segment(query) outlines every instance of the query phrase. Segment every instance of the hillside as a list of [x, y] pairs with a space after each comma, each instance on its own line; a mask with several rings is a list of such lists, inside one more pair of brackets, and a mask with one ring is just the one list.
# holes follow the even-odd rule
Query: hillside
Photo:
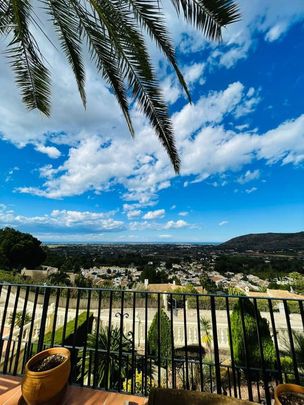
[[304, 232], [300, 232], [296, 233], [272, 233], [250, 234], [245, 235], [233, 238], [219, 245], [220, 248], [228, 249], [247, 250], [265, 250], [269, 251], [282, 250], [292, 249], [297, 250], [304, 250]]

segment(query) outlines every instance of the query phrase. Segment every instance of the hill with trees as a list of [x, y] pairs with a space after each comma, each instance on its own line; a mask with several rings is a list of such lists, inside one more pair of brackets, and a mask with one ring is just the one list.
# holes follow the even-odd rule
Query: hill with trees
[[304, 250], [304, 232], [299, 232], [297, 233], [271, 233], [249, 234], [233, 238], [224, 243], [220, 244], [218, 248], [225, 249], [235, 249], [239, 251], [246, 250], [274, 251], [283, 250]]
[[23, 233], [12, 228], [8, 228], [0, 229], [0, 268], [7, 270], [15, 269], [19, 270], [24, 267], [31, 268], [35, 268], [41, 264], [46, 259], [46, 254], [39, 240], [27, 233]]

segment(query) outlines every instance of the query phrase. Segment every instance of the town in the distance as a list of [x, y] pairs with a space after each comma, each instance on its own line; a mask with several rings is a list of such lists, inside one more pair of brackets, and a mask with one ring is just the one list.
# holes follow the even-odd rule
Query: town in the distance
[[43, 244], [31, 235], [22, 233], [11, 228], [0, 229], [0, 277], [3, 282], [74, 286], [81, 287], [110, 288], [136, 290], [146, 290], [156, 292], [179, 292], [259, 296], [266, 296], [274, 298], [297, 298], [304, 293], [304, 232], [256, 234], [241, 236], [221, 244], [192, 244], [188, 243], [168, 244]]

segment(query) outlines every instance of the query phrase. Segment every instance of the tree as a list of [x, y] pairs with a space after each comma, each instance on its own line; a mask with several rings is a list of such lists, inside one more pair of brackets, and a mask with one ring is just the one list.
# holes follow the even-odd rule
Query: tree
[[[172, 349], [171, 330], [170, 321], [167, 315], [163, 309], [161, 309], [160, 312], [157, 312], [154, 317], [148, 332], [148, 345], [149, 355], [155, 357], [155, 363], [158, 364], [158, 357], [160, 357], [160, 364], [162, 367], [166, 367], [170, 361], [172, 353]], [[159, 320], [159, 315], [160, 317], [160, 323]]]
[[148, 278], [149, 283], [167, 283], [168, 281], [168, 277], [167, 273], [163, 270], [157, 271], [149, 265], [146, 265], [143, 270], [140, 276], [140, 281], [144, 282], [146, 278], [147, 280]]
[[[31, 313], [25, 312], [27, 313], [23, 314], [23, 311], [19, 311], [15, 313], [14, 326], [16, 326], [20, 328], [23, 325], [25, 325], [30, 322], [32, 318], [30, 314]], [[11, 325], [13, 321], [13, 313], [11, 313], [9, 317], [9, 324]]]
[[203, 288], [209, 293], [213, 293], [217, 291], [217, 287], [215, 282], [209, 278], [208, 274], [204, 273], [203, 273], [200, 278], [200, 282]]
[[[94, 354], [97, 346], [97, 370], [91, 366], [92, 357], [89, 350], [86, 351], [84, 370], [85, 370], [84, 375], [88, 376], [89, 372], [94, 373], [90, 376], [96, 383], [98, 387], [113, 389], [117, 387], [118, 381], [122, 381], [127, 376], [126, 373], [127, 366], [126, 361], [126, 354], [132, 352], [132, 342], [126, 338], [122, 331], [117, 327], [111, 329], [110, 334], [110, 341], [109, 338], [109, 332], [108, 327], [104, 327], [100, 326], [99, 334], [88, 334], [87, 346], [89, 349], [94, 349]], [[79, 353], [80, 357], [79, 364], [82, 368], [82, 362], [83, 352], [82, 349]], [[123, 354], [121, 362], [120, 361], [120, 349]], [[109, 349], [109, 357], [107, 358], [108, 347]], [[92, 362], [96, 362], [94, 358]]]
[[203, 343], [205, 343], [207, 347], [209, 354], [212, 352], [212, 344], [211, 325], [211, 321], [205, 317], [201, 317], [200, 320], [200, 324], [201, 330], [203, 334], [202, 339]]
[[60, 272], [62, 271], [54, 273], [53, 273], [49, 276], [48, 280], [48, 284], [51, 285], [63, 285], [70, 286], [71, 284], [71, 282], [69, 276], [64, 272]]
[[[190, 99], [189, 91], [177, 64], [173, 47], [165, 22], [164, 13], [159, 0], [105, 0], [90, 0], [85, 2], [78, 0], [38, 0], [38, 4], [46, 13], [53, 25], [62, 49], [75, 76], [82, 102], [86, 106], [85, 77], [85, 68], [82, 53], [82, 44], [86, 44], [92, 60], [101, 76], [110, 86], [121, 108], [132, 136], [134, 131], [129, 111], [129, 96], [135, 101], [148, 119], [166, 150], [173, 164], [175, 171], [179, 171], [180, 162], [175, 145], [172, 126], [167, 107], [157, 81], [150, 57], [145, 34], [149, 35], [161, 50], [175, 71], [179, 81]], [[0, 34], [11, 38], [7, 48], [7, 53], [16, 77], [16, 82], [20, 88], [23, 101], [29, 109], [37, 109], [46, 115], [50, 116], [50, 75], [34, 32], [41, 30], [48, 39], [48, 33], [44, 32], [42, 23], [29, 0], [20, 0], [13, 2], [9, 0], [2, 0], [0, 4]], [[238, 9], [233, 0], [171, 0], [178, 14], [182, 15], [185, 19], [199, 29], [211, 40], [221, 40], [221, 28], [239, 19]]]
[[78, 287], [88, 288], [92, 287], [92, 282], [91, 280], [86, 278], [81, 274], [80, 274], [75, 277], [75, 285]]
[[60, 270], [63, 272], [70, 272], [79, 273], [81, 269], [80, 270], [80, 266], [79, 261], [77, 257], [73, 258], [71, 257], [67, 257], [63, 264], [60, 266]]
[[34, 268], [40, 265], [44, 261], [46, 254], [44, 250], [41, 246], [41, 242], [30, 234], [20, 232], [12, 228], [5, 228], [0, 230], [0, 265], [5, 269], [20, 269], [24, 267], [30, 268]]
[[257, 318], [256, 320], [254, 304], [248, 299], [242, 299], [243, 312], [247, 347], [247, 357], [245, 354], [244, 336], [243, 331], [242, 322], [241, 301], [239, 300], [234, 306], [231, 316], [232, 342], [230, 342], [233, 348], [235, 364], [241, 367], [245, 367], [248, 360], [249, 367], [262, 367], [261, 356], [257, 331], [257, 323], [259, 327], [264, 359], [264, 364], [265, 368], [270, 369], [274, 368], [275, 356], [274, 344], [273, 344], [267, 319], [261, 317], [259, 310], [257, 308]]

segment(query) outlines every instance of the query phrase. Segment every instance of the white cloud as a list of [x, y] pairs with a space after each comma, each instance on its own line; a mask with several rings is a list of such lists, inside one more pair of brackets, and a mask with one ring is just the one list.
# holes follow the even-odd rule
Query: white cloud
[[246, 174], [241, 175], [237, 180], [238, 183], [243, 184], [244, 184], [253, 180], [259, 179], [260, 177], [260, 171], [261, 170], [257, 169], [252, 171], [248, 170], [244, 173]]
[[[277, 40], [285, 33], [296, 23], [304, 19], [304, 4], [302, 0], [295, 0], [289, 3], [284, 0], [279, 0], [275, 1], [269, 0], [254, 0], [256, 1], [245, 0], [240, 3], [241, 20], [234, 24], [228, 26], [223, 33], [223, 42], [221, 46], [212, 44], [211, 46], [215, 49], [208, 61], [216, 67], [219, 63], [227, 68], [234, 66], [239, 60], [247, 58], [252, 48], [258, 41], [260, 34], [265, 34], [265, 39], [271, 42]], [[193, 35], [193, 42], [197, 41], [197, 33]]]
[[244, 191], [248, 194], [250, 194], [258, 190], [258, 188], [257, 187], [254, 187], [247, 189]]
[[184, 76], [186, 83], [191, 85], [192, 84], [200, 79], [198, 83], [203, 84], [205, 80], [202, 76], [205, 68], [205, 64], [203, 63], [192, 63], [194, 64], [188, 66], [183, 69]]
[[57, 148], [53, 146], [46, 146], [42, 144], [38, 143], [35, 147], [36, 151], [43, 153], [43, 154], [47, 154], [50, 158], [55, 159], [59, 157], [60, 157], [61, 153], [58, 148]]
[[162, 92], [163, 92], [165, 99], [169, 104], [173, 104], [181, 97], [182, 93], [182, 91], [180, 87], [177, 83], [177, 81], [174, 75], [172, 74], [166, 77], [161, 83]]
[[130, 220], [130, 218], [134, 218], [140, 216], [142, 212], [141, 210], [132, 210], [127, 212], [127, 216]]
[[[253, 133], [244, 128], [244, 132], [235, 132], [222, 124], [227, 117], [233, 118], [242, 105], [256, 96], [253, 88], [246, 89], [239, 81], [231, 84], [223, 91], [211, 92], [192, 105], [187, 104], [173, 116], [177, 142], [182, 161], [181, 174], [185, 186], [206, 180], [211, 176], [221, 175], [230, 171], [237, 171], [258, 159], [270, 164], [276, 163], [297, 165], [304, 160], [304, 115], [292, 119], [265, 133]], [[135, 210], [156, 204], [159, 191], [169, 187], [176, 176], [166, 154], [150, 128], [140, 119], [137, 125], [142, 127], [136, 140], [111, 138], [99, 136], [85, 136], [81, 142], [70, 148], [68, 159], [60, 166], [48, 165], [40, 168], [40, 175], [46, 180], [41, 188], [29, 185], [19, 188], [20, 192], [33, 194], [50, 198], [62, 198], [68, 196], [79, 195], [90, 190], [99, 193], [110, 190], [117, 185], [122, 185], [125, 190], [121, 197]]]
[[270, 42], [277, 41], [275, 40], [279, 39], [286, 30], [287, 28], [287, 24], [285, 23], [281, 23], [274, 25], [266, 34], [265, 39]]
[[229, 223], [229, 221], [225, 220], [222, 221], [218, 223], [219, 226], [223, 226]]
[[170, 220], [164, 225], [163, 229], [179, 229], [184, 228], [189, 226], [189, 225], [186, 221], [182, 220], [178, 220], [176, 221]]
[[180, 211], [178, 215], [184, 217], [188, 215], [189, 213], [186, 211], [181, 211], [181, 213]]
[[9, 170], [5, 179], [5, 182], [8, 182], [12, 180], [14, 173], [19, 171], [21, 169], [17, 166], [15, 166]]
[[25, 227], [31, 229], [39, 228], [40, 230], [44, 229], [47, 233], [51, 230], [59, 230], [62, 232], [75, 232], [80, 231], [99, 232], [120, 231], [125, 228], [124, 222], [113, 219], [112, 216], [116, 213], [112, 211], [106, 212], [78, 211], [72, 210], [54, 210], [49, 214], [41, 216], [29, 216], [19, 215], [4, 205], [0, 205], [0, 226], [8, 226]]
[[165, 214], [165, 210], [164, 209], [160, 209], [158, 210], [150, 211], [146, 213], [143, 217], [143, 219], [150, 220], [152, 220], [158, 218], [163, 218]]
[[172, 235], [168, 234], [161, 234], [160, 233], [159, 238], [165, 239], [172, 238]]

